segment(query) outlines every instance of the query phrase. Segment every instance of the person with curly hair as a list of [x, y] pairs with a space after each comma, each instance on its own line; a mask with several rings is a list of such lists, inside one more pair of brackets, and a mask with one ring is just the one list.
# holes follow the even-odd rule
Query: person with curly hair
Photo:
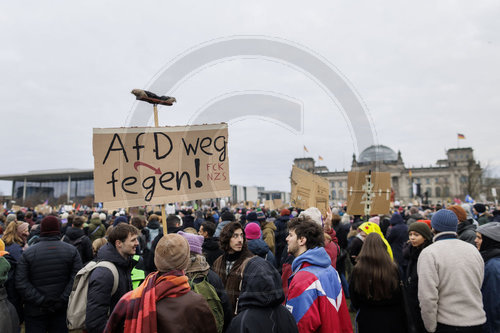
[[242, 225], [238, 222], [229, 222], [222, 230], [220, 236], [220, 246], [224, 253], [214, 261], [213, 269], [220, 277], [224, 285], [231, 303], [233, 313], [235, 313], [237, 306], [237, 301], [239, 297], [242, 277], [242, 272], [249, 259], [254, 256], [247, 248], [247, 242]]

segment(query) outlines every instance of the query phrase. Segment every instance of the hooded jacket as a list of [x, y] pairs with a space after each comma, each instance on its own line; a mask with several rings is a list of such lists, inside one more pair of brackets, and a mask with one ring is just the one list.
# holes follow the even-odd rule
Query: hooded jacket
[[308, 250], [299, 256], [293, 261], [292, 266], [293, 275], [290, 277], [288, 298], [286, 302], [286, 306], [294, 317], [300, 332], [352, 332], [352, 326], [341, 284], [339, 276], [335, 269], [331, 265], [331, 260], [323, 247], [317, 247]]
[[14, 333], [19, 331], [19, 321], [17, 313], [15, 308], [8, 299], [7, 292], [4, 286], [6, 280], [10, 269], [10, 265], [8, 261], [0, 254], [0, 332], [5, 333]]
[[471, 221], [467, 220], [466, 221], [460, 222], [457, 227], [457, 233], [459, 237], [458, 236], [459, 239], [467, 242], [475, 246], [476, 231], [476, 227]]
[[387, 250], [392, 259], [394, 259], [393, 252], [391, 246], [387, 240], [384, 236], [379, 225], [376, 224], [372, 222], [365, 222], [360, 225], [358, 229], [360, 229], [366, 233], [367, 234], [371, 234], [369, 233], [375, 232], [380, 235], [387, 248]]
[[276, 263], [275, 258], [273, 254], [270, 250], [266, 242], [261, 239], [251, 239], [253, 240], [248, 240], [248, 249], [254, 254], [266, 260], [274, 266], [272, 267], [276, 267]]
[[232, 221], [221, 221], [217, 226], [216, 230], [213, 236], [217, 238], [220, 237], [220, 234], [225, 225], [226, 225]]
[[[85, 233], [83, 229], [72, 227], [68, 227], [65, 235], [61, 238], [65, 242], [75, 246], [79, 252], [81, 258], [84, 265], [93, 259], [93, 255], [92, 244], [89, 237], [85, 235]], [[74, 243], [79, 241], [79, 245]]]
[[88, 236], [92, 242], [97, 239], [100, 238], [104, 237], [106, 233], [106, 228], [100, 219], [99, 217], [91, 219], [88, 228]]
[[394, 259], [398, 265], [403, 265], [403, 246], [408, 240], [408, 227], [405, 223], [403, 218], [400, 214], [396, 213], [391, 217], [390, 223], [391, 225], [387, 238], [392, 250]]
[[291, 216], [285, 215], [281, 216], [275, 220], [276, 231], [275, 232], [275, 245], [276, 249], [275, 256], [278, 262], [277, 261], [278, 270], [281, 271], [282, 264], [281, 259], [283, 252], [287, 245], [286, 241], [287, 233], [287, 225], [289, 220]]
[[280, 333], [299, 332], [293, 316], [282, 304], [285, 298], [281, 286], [280, 276], [276, 269], [260, 257], [255, 257], [249, 260], [244, 272], [243, 276], [241, 293], [238, 302], [238, 314], [232, 321], [227, 331], [229, 333], [264, 332]]
[[219, 242], [217, 238], [209, 237], [211, 238], [205, 238], [202, 247], [203, 254], [204, 254], [206, 258], [209, 265], [212, 266], [216, 259], [222, 255], [224, 253], [222, 249], [220, 249]]
[[86, 320], [85, 324], [88, 332], [102, 332], [105, 328], [108, 317], [108, 313], [112, 312], [114, 307], [123, 295], [132, 289], [131, 272], [137, 261], [130, 258], [126, 259], [119, 254], [115, 247], [108, 243], [99, 250], [96, 259], [100, 261], [109, 261], [116, 265], [119, 277], [118, 288], [114, 295], [111, 295], [114, 280], [112, 272], [108, 268], [102, 267], [95, 268], [90, 275], [87, 299], [87, 303]]
[[262, 224], [262, 238], [266, 243], [273, 254], [275, 254], [275, 233], [277, 229], [273, 221], [267, 221]]

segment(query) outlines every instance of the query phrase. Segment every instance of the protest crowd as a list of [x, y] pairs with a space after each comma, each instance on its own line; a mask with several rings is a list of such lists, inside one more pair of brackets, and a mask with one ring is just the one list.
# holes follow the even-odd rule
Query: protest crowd
[[202, 208], [180, 207], [166, 218], [166, 233], [163, 227], [161, 213], [141, 208], [137, 214], [120, 211], [74, 210], [43, 215], [25, 207], [17, 212], [5, 210], [0, 216], [0, 332], [67, 332], [74, 329], [83, 332], [347, 332], [477, 332], [500, 333], [500, 210], [481, 203], [446, 205], [395, 205], [383, 216], [349, 216], [345, 207], [333, 207], [322, 213], [318, 208], [298, 209], [294, 207], [268, 209], [262, 205], [248, 207], [235, 205], [226, 207], [206, 206]]

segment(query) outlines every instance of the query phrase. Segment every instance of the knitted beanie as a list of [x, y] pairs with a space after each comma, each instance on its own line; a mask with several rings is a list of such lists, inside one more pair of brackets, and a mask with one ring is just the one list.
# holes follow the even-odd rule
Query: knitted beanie
[[286, 209], [282, 209], [280, 213], [281, 216], [289, 216], [290, 214], [290, 210]]
[[106, 219], [106, 214], [105, 213], [101, 213], [99, 214], [99, 218], [101, 221], [105, 221]]
[[190, 248], [190, 252], [198, 254], [202, 254], [202, 246], [204, 241], [204, 237], [200, 235], [197, 235], [181, 231], [179, 231], [178, 234], [185, 238], [188, 242]]
[[91, 215], [91, 219], [95, 219], [99, 218], [99, 213], [97, 212], [95, 212]]
[[416, 232], [425, 238], [426, 240], [431, 241], [433, 236], [431, 230], [427, 224], [423, 222], [415, 222], [411, 224], [410, 224], [408, 229], [408, 233], [412, 231]]
[[251, 212], [247, 214], [247, 221], [257, 221], [257, 213], [255, 212]]
[[299, 218], [301, 216], [306, 216], [308, 217], [317, 224], [322, 227], [322, 217], [321, 212], [318, 208], [314, 207], [309, 207], [309, 208], [303, 211], [299, 214]]
[[47, 216], [41, 221], [40, 232], [41, 230], [40, 235], [43, 236], [59, 235], [60, 233], [60, 223], [56, 216]]
[[11, 222], [16, 221], [17, 217], [15, 214], [8, 214], [6, 220], [6, 226]]
[[250, 240], [257, 239], [261, 237], [261, 230], [259, 224], [258, 224], [254, 222], [250, 222], [252, 223], [248, 223], [245, 228], [245, 235], [248, 240]]
[[485, 212], [486, 210], [486, 206], [484, 204], [478, 203], [473, 206], [473, 207], [479, 214], [480, 212], [480, 214]]
[[221, 220], [224, 221], [235, 221], [235, 217], [233, 213], [229, 211], [224, 211], [221, 215]]
[[454, 212], [447, 209], [442, 209], [433, 214], [431, 220], [431, 224], [432, 228], [439, 232], [444, 232], [448, 231], [457, 232], [458, 219]]
[[184, 270], [189, 266], [190, 252], [189, 243], [185, 238], [178, 234], [167, 234], [160, 239], [157, 245], [154, 256], [154, 262], [159, 272], [168, 272], [174, 270]]
[[118, 216], [120, 217], [116, 217], [114, 221], [113, 226], [114, 227], [121, 223], [127, 223], [128, 225], [128, 221], [126, 216]]
[[467, 220], [467, 214], [465, 210], [465, 209], [458, 205], [453, 205], [448, 207], [448, 209], [455, 213], [456, 217], [457, 216], [459, 222], [462, 222]]

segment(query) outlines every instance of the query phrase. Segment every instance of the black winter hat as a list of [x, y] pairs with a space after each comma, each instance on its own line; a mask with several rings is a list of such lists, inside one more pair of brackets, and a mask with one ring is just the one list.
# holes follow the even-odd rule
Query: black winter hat
[[221, 221], [235, 221], [235, 217], [234, 214], [229, 211], [224, 211], [221, 216]]
[[484, 213], [486, 210], [486, 208], [484, 204], [478, 203], [473, 206], [475, 210], [479, 213]]

